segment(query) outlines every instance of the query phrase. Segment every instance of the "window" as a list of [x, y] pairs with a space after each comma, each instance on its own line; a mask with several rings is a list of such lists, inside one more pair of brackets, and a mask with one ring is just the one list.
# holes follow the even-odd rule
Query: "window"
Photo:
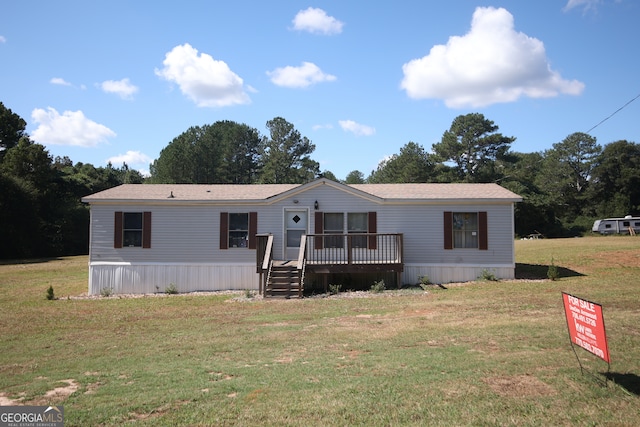
[[125, 212], [123, 215], [123, 247], [142, 247], [142, 232], [143, 228], [142, 213], [131, 213]]
[[[344, 213], [324, 213], [324, 234], [338, 234], [342, 235], [344, 230]], [[326, 236], [325, 239], [325, 247], [330, 248], [344, 248], [344, 243], [342, 236]]]
[[133, 247], [151, 248], [151, 212], [115, 212], [114, 229], [114, 248]]
[[[351, 245], [358, 248], [367, 248], [371, 250], [377, 250], [377, 212], [367, 212], [363, 213], [347, 213], [347, 233], [369, 233], [370, 237], [364, 236], [359, 236], [352, 238]], [[344, 213], [326, 213], [316, 210], [314, 220], [315, 224], [314, 231], [315, 235], [330, 234], [344, 234]], [[314, 245], [314, 249], [318, 250], [326, 247], [335, 248], [344, 248], [344, 237], [340, 236], [325, 236], [324, 238], [320, 237], [315, 238]]]
[[478, 248], [478, 220], [477, 213], [453, 213], [453, 248]]
[[487, 212], [444, 212], [444, 250], [467, 248], [483, 250], [488, 250], [488, 229]]
[[[347, 213], [347, 230], [349, 234], [360, 234], [368, 232], [368, 213]], [[367, 248], [367, 240], [366, 236], [355, 236], [351, 238], [351, 246], [355, 248]]]
[[228, 236], [230, 248], [246, 248], [248, 244], [249, 226], [249, 217], [248, 213], [229, 213], [229, 234]]
[[220, 212], [220, 249], [241, 248], [256, 249], [257, 220], [257, 212], [232, 213]]

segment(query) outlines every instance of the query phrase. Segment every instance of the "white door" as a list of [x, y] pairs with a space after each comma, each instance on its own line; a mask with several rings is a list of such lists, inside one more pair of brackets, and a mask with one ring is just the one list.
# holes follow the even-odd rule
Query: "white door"
[[305, 209], [285, 209], [285, 228], [284, 240], [285, 244], [285, 252], [284, 256], [286, 260], [297, 260], [298, 258], [301, 239], [301, 236], [307, 234], [308, 226], [308, 211]]

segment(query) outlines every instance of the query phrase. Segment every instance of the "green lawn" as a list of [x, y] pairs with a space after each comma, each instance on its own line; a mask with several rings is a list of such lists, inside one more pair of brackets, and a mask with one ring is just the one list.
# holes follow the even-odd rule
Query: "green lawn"
[[[64, 404], [66, 426], [125, 425], [337, 425], [466, 425], [567, 426], [586, 425], [635, 426], [640, 416], [640, 239], [626, 236], [516, 242], [517, 273], [528, 280], [483, 282], [414, 289], [297, 300], [245, 299], [243, 293], [200, 296], [176, 295], [159, 297], [76, 299], [87, 290], [87, 257], [0, 264], [0, 398], [27, 404]], [[561, 295], [563, 291], [603, 304], [612, 364], [609, 374], [604, 362], [581, 349], [576, 349], [584, 366], [597, 377], [582, 373], [569, 342]], [[543, 280], [552, 261], [562, 275], [557, 281]], [[45, 291], [51, 285], [58, 299], [48, 302]]]

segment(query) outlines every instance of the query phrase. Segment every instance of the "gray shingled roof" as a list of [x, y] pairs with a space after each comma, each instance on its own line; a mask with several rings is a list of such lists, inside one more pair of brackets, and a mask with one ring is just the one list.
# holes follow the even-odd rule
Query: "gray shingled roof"
[[463, 199], [514, 199], [521, 200], [520, 196], [496, 184], [475, 184], [453, 183], [428, 183], [426, 184], [361, 184], [351, 185], [350, 187], [366, 192], [387, 200], [394, 199], [408, 200], [415, 199], [443, 200], [452, 199], [458, 200]]
[[[184, 201], [264, 201], [273, 197], [298, 189], [303, 190], [307, 186], [312, 187], [317, 184], [326, 184], [340, 187], [344, 185], [322, 179], [305, 184], [256, 184], [252, 185], [216, 184], [126, 184], [96, 193], [83, 198], [83, 202], [91, 203], [96, 202], [123, 201], [156, 201], [172, 199]], [[520, 201], [522, 197], [496, 184], [452, 184], [429, 183], [425, 184], [361, 184], [344, 186], [386, 201], [398, 200], [416, 201], [421, 200], [483, 200]]]
[[299, 186], [299, 184], [273, 184], [253, 185], [231, 184], [125, 184], [90, 195], [83, 198], [85, 202], [112, 200], [141, 200], [145, 201], [156, 200], [163, 200], [173, 198], [180, 200], [202, 201], [227, 200], [231, 201], [248, 200], [264, 200]]

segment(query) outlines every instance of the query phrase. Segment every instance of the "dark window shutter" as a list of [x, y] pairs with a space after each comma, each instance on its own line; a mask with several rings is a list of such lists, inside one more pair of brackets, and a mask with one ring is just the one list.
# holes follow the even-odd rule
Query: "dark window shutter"
[[449, 211], [444, 211], [444, 249], [449, 250], [453, 249], [453, 213]]
[[315, 213], [315, 224], [314, 233], [316, 236], [314, 237], [315, 241], [314, 245], [314, 249], [323, 249], [323, 236], [319, 236], [323, 234], [323, 212], [317, 211]]
[[151, 220], [152, 212], [143, 212], [143, 219], [142, 242], [142, 248], [151, 248]]
[[256, 249], [256, 244], [257, 240], [256, 236], [257, 232], [257, 226], [258, 216], [257, 212], [249, 212], [249, 223], [248, 234], [249, 232], [248, 241], [248, 249]]
[[114, 229], [114, 248], [123, 248], [123, 212], [115, 212]]
[[[377, 212], [368, 212], [368, 233], [373, 233], [373, 234], [377, 233]], [[377, 236], [369, 236], [368, 241], [368, 249], [375, 250], [377, 249]]]
[[228, 217], [229, 217], [227, 212], [221, 212], [220, 215], [220, 249], [228, 249]]
[[487, 212], [478, 212], [478, 229], [479, 227], [478, 234], [479, 232], [478, 241], [480, 250], [488, 250], [488, 235]]

